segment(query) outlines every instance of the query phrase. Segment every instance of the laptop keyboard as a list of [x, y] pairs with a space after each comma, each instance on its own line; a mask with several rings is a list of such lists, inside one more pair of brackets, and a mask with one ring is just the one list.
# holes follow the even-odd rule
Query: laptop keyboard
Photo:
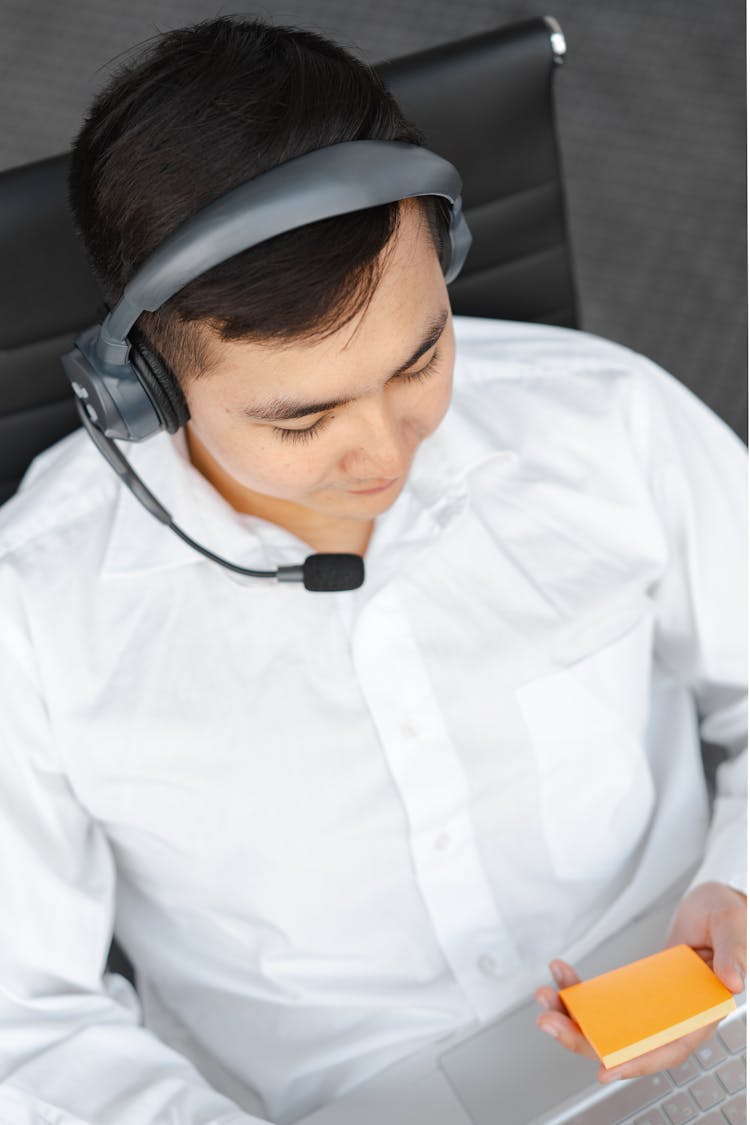
[[746, 1018], [744, 1014], [737, 1018], [725, 1021], [714, 1036], [700, 1045], [686, 1061], [676, 1068], [630, 1081], [617, 1088], [613, 1095], [565, 1119], [565, 1125], [682, 1125], [691, 1121], [704, 1125], [746, 1125]]

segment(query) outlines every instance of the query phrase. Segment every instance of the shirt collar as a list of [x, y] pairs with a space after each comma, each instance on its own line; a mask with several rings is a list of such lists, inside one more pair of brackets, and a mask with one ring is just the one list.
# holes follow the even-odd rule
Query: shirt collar
[[[243, 566], [260, 569], [273, 569], [277, 566], [297, 563], [310, 549], [287, 530], [263, 520], [237, 512], [190, 462], [184, 431], [173, 435], [162, 433], [141, 444], [117, 443], [150, 490], [170, 514], [175, 524], [209, 550]], [[112, 527], [101, 572], [107, 576], [152, 572], [189, 565], [212, 564], [146, 511], [125, 486], [121, 485], [118, 491]]]

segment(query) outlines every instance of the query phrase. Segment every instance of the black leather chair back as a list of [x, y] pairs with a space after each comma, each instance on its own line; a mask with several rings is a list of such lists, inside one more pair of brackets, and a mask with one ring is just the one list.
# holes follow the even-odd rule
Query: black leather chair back
[[[567, 242], [561, 177], [555, 136], [552, 87], [556, 56], [552, 46], [554, 29], [541, 17], [382, 64], [378, 69], [410, 118], [425, 132], [430, 147], [456, 164], [464, 180], [463, 200], [474, 242], [461, 277], [451, 287], [452, 306], [457, 313], [577, 326], [576, 302]], [[66, 154], [0, 173], [0, 503], [12, 494], [33, 457], [77, 426], [78, 420], [59, 359], [81, 329], [96, 321], [102, 298], [74, 229], [67, 205], [66, 179], [68, 158]]]
[[552, 86], [556, 58], [551, 41], [555, 32], [546, 19], [540, 18], [492, 31], [383, 64], [378, 69], [405, 112], [425, 133], [429, 147], [458, 167], [463, 179], [463, 205], [474, 240], [463, 271], [450, 290], [454, 313], [578, 327], [577, 303], [568, 242], [561, 171], [557, 147]]

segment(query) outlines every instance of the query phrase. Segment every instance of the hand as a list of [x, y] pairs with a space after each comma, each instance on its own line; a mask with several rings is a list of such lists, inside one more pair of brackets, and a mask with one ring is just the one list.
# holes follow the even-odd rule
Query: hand
[[[674, 915], [665, 945], [687, 944], [697, 951], [731, 992], [736, 993], [743, 991], [746, 968], [746, 895], [723, 884], [712, 882], [698, 885], [685, 896]], [[601, 1065], [596, 1078], [602, 1083], [639, 1076], [678, 1066], [705, 1040], [712, 1036], [718, 1026], [714, 1023], [609, 1070]], [[537, 1026], [556, 1037], [562, 1046], [575, 1053], [594, 1059], [599, 1058], [576, 1024], [566, 1013], [557, 991], [551, 987], [543, 986], [536, 990], [535, 997], [544, 1011], [537, 1019]], [[558, 988], [569, 987], [580, 979], [572, 967], [560, 959], [550, 961], [550, 970]]]

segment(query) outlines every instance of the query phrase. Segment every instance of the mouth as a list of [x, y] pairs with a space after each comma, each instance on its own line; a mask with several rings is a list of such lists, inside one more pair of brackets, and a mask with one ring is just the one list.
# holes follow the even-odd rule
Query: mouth
[[386, 491], [395, 485], [399, 479], [398, 477], [379, 485], [365, 489], [348, 489], [345, 491], [355, 495], [374, 495]]

